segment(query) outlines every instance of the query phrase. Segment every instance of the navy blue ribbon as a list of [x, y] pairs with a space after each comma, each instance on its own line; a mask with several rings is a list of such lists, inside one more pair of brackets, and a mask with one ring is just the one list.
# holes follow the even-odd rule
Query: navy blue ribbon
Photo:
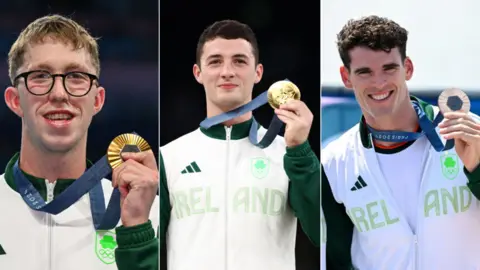
[[440, 122], [444, 119], [443, 114], [440, 112], [438, 113], [433, 122], [429, 120], [425, 112], [416, 101], [412, 101], [412, 105], [416, 112], [419, 120], [419, 125], [421, 129], [421, 132], [414, 132], [392, 131], [380, 131], [373, 128], [367, 125], [370, 132], [373, 138], [377, 140], [388, 142], [403, 142], [412, 141], [417, 139], [425, 135], [432, 145], [437, 152], [447, 151], [454, 147], [454, 140], [452, 139], [446, 141], [446, 144], [443, 143], [435, 129]]
[[26, 177], [19, 167], [19, 160], [14, 164], [13, 169], [14, 180], [18, 191], [28, 206], [33, 210], [39, 211], [55, 215], [60, 213], [78, 201], [81, 197], [87, 193], [89, 194], [92, 218], [96, 230], [110, 230], [116, 227], [120, 219], [120, 193], [118, 188], [114, 188], [107, 207], [105, 210], [105, 200], [102, 185], [102, 180], [113, 172], [106, 155], [105, 155], [85, 172], [81, 177], [76, 180], [60, 194], [50, 202], [46, 203], [32, 184]]
[[[200, 124], [201, 127], [207, 129], [215, 125], [222, 123], [240, 116], [244, 114], [254, 110], [268, 103], [268, 91], [265, 91], [248, 103], [230, 111], [208, 118], [204, 119]], [[278, 115], [274, 114], [266, 133], [259, 143], [258, 141], [257, 132], [259, 127], [257, 122], [255, 120], [253, 121], [249, 131], [249, 139], [252, 144], [262, 149], [268, 147], [273, 141], [280, 131], [284, 124], [277, 116]]]

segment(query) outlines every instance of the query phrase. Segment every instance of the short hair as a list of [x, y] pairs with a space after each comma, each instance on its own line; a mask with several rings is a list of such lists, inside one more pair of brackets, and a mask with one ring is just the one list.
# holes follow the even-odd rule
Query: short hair
[[390, 52], [393, 48], [398, 48], [403, 62], [406, 57], [406, 46], [408, 38], [408, 31], [392, 20], [382, 17], [373, 15], [354, 20], [349, 20], [347, 23], [337, 35], [337, 48], [344, 66], [348, 69], [350, 68], [351, 59], [349, 53], [354, 47], [365, 47], [375, 51], [381, 51]]
[[213, 40], [217, 38], [230, 39], [243, 39], [247, 41], [251, 44], [253, 54], [255, 58], [255, 63], [258, 64], [259, 62], [259, 52], [257, 40], [253, 31], [249, 26], [238, 21], [234, 20], [221, 20], [223, 21], [218, 21], [209, 26], [204, 30], [199, 39], [197, 44], [196, 55], [196, 60], [197, 64], [200, 64], [200, 59], [203, 53], [203, 48], [206, 42]]
[[72, 45], [75, 50], [84, 49], [90, 54], [92, 62], [98, 77], [100, 72], [100, 65], [97, 39], [91, 36], [86, 29], [73, 20], [60, 15], [49, 15], [37, 19], [29, 24], [20, 34], [10, 49], [8, 56], [9, 76], [12, 84], [13, 84], [19, 68], [23, 65], [25, 53], [29, 45], [44, 43], [46, 38], [51, 38]]

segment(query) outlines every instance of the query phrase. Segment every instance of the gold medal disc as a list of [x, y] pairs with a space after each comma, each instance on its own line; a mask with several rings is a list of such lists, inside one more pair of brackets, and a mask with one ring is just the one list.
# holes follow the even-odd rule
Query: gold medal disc
[[438, 99], [438, 105], [442, 113], [450, 112], [455, 111], [461, 111], [467, 113], [471, 110], [471, 104], [469, 99], [466, 93], [461, 90], [457, 88], [450, 88], [445, 90], [441, 94]]
[[139, 135], [127, 133], [128, 134], [123, 134], [116, 137], [110, 144], [107, 151], [107, 158], [110, 165], [112, 169], [114, 169], [124, 162], [121, 156], [122, 152], [138, 152], [147, 151], [151, 149], [148, 143], [141, 137]]
[[289, 81], [283, 80], [285, 81], [279, 81], [272, 84], [268, 90], [268, 102], [273, 109], [278, 109], [281, 105], [286, 103], [291, 100], [300, 100], [301, 95], [299, 89], [296, 85]]

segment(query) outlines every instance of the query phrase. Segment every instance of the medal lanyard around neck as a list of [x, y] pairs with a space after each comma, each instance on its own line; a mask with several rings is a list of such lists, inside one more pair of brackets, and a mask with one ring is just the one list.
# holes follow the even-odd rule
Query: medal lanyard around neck
[[375, 129], [366, 124], [373, 138], [377, 140], [388, 142], [403, 142], [412, 141], [417, 139], [425, 135], [436, 151], [439, 152], [450, 150], [454, 147], [454, 140], [452, 139], [447, 140], [445, 144], [442, 141], [436, 130], [437, 125], [444, 119], [443, 114], [440, 112], [438, 113], [433, 122], [429, 120], [425, 112], [421, 107], [416, 101], [412, 101], [412, 105], [418, 117], [420, 127], [422, 131], [420, 132], [389, 131], [380, 131]]

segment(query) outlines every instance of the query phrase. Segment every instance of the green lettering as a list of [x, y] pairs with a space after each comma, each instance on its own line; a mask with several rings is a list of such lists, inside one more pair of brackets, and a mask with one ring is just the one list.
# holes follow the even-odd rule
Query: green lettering
[[233, 199], [233, 208], [235, 212], [238, 212], [240, 207], [244, 206], [243, 207], [243, 211], [246, 213], [250, 212], [249, 211], [249, 188], [247, 187], [242, 187], [244, 188], [239, 188], [236, 192]]
[[198, 207], [198, 205], [201, 201], [201, 194], [199, 193], [203, 192], [203, 188], [201, 187], [197, 187], [195, 188], [191, 188], [189, 191], [189, 197], [190, 207], [192, 211], [192, 214], [201, 214], [205, 213], [205, 210], [196, 208], [196, 204]]
[[369, 229], [369, 225], [366, 219], [365, 218], [365, 211], [360, 207], [352, 207], [350, 211], [351, 215], [355, 221], [353, 222], [357, 225], [357, 229], [361, 232], [363, 232], [364, 231], [362, 228], [361, 224], [362, 222], [365, 228], [365, 231], [368, 231]]
[[269, 190], [264, 188], [263, 193], [263, 195], [260, 189], [256, 187], [252, 187], [252, 212], [258, 212], [257, 208], [257, 204], [258, 202], [261, 206], [261, 213], [265, 215], [267, 214], [267, 210], [269, 194]]
[[435, 215], [438, 216], [440, 215], [440, 208], [439, 195], [437, 190], [429, 190], [425, 196], [424, 205], [424, 213], [425, 217], [429, 217], [430, 215], [430, 210], [435, 209]]
[[274, 189], [270, 189], [270, 198], [269, 209], [268, 214], [271, 216], [276, 216], [280, 215], [285, 212], [286, 206], [286, 197], [284, 193], [278, 190]]
[[178, 219], [183, 218], [184, 214], [183, 210], [185, 210], [187, 216], [190, 216], [190, 210], [187, 201], [187, 196], [186, 192], [182, 191], [176, 191], [174, 195], [174, 206], [173, 206], [176, 210], [176, 215]]
[[452, 193], [450, 193], [447, 189], [443, 188], [440, 189], [442, 200], [443, 214], [446, 215], [448, 214], [448, 209], [449, 209], [447, 201], [447, 199], [449, 200], [453, 208], [455, 213], [458, 213], [458, 200], [457, 187], [454, 186], [452, 189]]
[[211, 187], [206, 187], [206, 207], [205, 212], [219, 212], [219, 208], [217, 207], [212, 207], [211, 202]]
[[[460, 211], [463, 212], [467, 211], [469, 208], [471, 204], [472, 200], [472, 194], [471, 192], [467, 186], [459, 186], [460, 200]], [[467, 201], [464, 200], [467, 199]]]
[[398, 217], [391, 219], [388, 212], [388, 209], [384, 200], [380, 200], [380, 204], [382, 209], [382, 211], [385, 217], [386, 224], [389, 225], [397, 223], [399, 220], [399, 218]]
[[372, 230], [375, 229], [385, 226], [385, 222], [382, 222], [376, 223], [375, 220], [378, 216], [379, 215], [378, 211], [376, 211], [372, 212], [372, 208], [376, 206], [378, 206], [378, 202], [376, 201], [369, 203], [366, 206], [367, 212]]

